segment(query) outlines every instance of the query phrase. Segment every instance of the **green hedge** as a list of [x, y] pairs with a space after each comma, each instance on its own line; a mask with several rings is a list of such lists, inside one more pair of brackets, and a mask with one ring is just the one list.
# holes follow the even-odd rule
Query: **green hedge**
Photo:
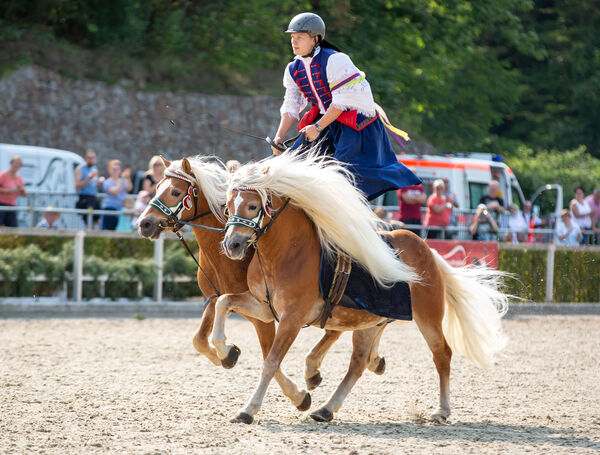
[[[5, 297], [10, 296], [50, 296], [63, 287], [66, 280], [66, 272], [73, 271], [73, 253], [74, 243], [72, 238], [33, 236], [0, 236], [0, 295]], [[109, 275], [105, 287], [105, 296], [114, 299], [122, 297], [137, 298], [137, 286], [131, 283], [139, 279], [142, 284], [142, 296], [152, 297], [156, 270], [152, 259], [153, 251], [152, 242], [141, 239], [86, 238], [83, 274], [92, 276], [95, 280], [83, 283], [83, 298], [99, 297], [101, 283], [96, 279], [102, 275]], [[195, 280], [196, 275], [196, 265], [180, 246], [178, 241], [166, 241], [163, 270], [164, 279], [163, 292], [165, 298], [178, 300], [202, 295]], [[185, 275], [195, 279], [189, 283], [174, 283], [173, 278], [177, 275]], [[32, 281], [35, 275], [46, 275], [49, 281], [42, 283]], [[67, 290], [68, 295], [72, 296], [72, 283]]]
[[[600, 302], [600, 252], [572, 251], [557, 251], [555, 255], [553, 293], [553, 301], [558, 302]], [[521, 250], [499, 250], [499, 268], [515, 275], [516, 279], [505, 279], [506, 291], [527, 301], [540, 302], [545, 302], [546, 272], [547, 251]]]
[[[0, 281], [0, 296], [15, 296], [50, 295], [63, 286], [65, 278], [65, 271], [73, 271], [73, 238], [57, 237], [0, 235], [0, 275], [13, 277], [11, 280]], [[152, 242], [141, 239], [85, 238], [84, 274], [96, 277], [106, 274], [110, 277], [105, 289], [105, 296], [113, 298], [125, 297], [136, 298], [137, 288], [130, 283], [138, 277], [142, 282], [143, 296], [152, 296], [155, 274]], [[598, 302], [600, 298], [600, 252], [568, 251], [556, 251], [555, 256], [555, 265], [553, 297], [555, 302]], [[546, 251], [528, 250], [499, 250], [499, 268], [515, 275], [516, 279], [505, 279], [506, 291], [527, 301], [545, 302], [546, 272]], [[165, 241], [163, 295], [168, 299], [180, 300], [202, 295], [195, 280], [197, 267], [176, 239]], [[83, 294], [86, 299], [99, 296], [100, 282], [84, 282]], [[176, 283], [171, 279], [179, 274], [195, 278], [191, 283]], [[31, 282], [31, 277], [42, 273], [48, 277], [47, 283]]]

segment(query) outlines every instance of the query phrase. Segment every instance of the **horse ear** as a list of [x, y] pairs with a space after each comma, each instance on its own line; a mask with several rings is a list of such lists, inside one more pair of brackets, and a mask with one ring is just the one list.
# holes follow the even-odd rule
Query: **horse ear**
[[187, 158], [183, 158], [182, 161], [182, 170], [187, 174], [191, 174], [191, 166]]
[[161, 160], [162, 160], [163, 164], [166, 170], [171, 164], [171, 162], [161, 155], [159, 155]]

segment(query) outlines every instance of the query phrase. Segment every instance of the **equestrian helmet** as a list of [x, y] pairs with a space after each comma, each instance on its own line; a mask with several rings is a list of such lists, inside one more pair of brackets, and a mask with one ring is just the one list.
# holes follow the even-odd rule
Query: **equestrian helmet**
[[319, 36], [321, 41], [325, 38], [326, 27], [324, 22], [321, 17], [316, 14], [307, 12], [296, 15], [290, 22], [288, 28], [284, 33], [307, 33], [312, 37]]

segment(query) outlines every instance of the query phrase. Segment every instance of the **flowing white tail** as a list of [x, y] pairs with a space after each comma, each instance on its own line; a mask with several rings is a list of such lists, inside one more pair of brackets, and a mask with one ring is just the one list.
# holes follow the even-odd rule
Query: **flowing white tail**
[[474, 363], [483, 367], [488, 367], [493, 364], [495, 355], [507, 345], [507, 338], [502, 329], [501, 320], [508, 308], [508, 296], [498, 290], [499, 279], [508, 274], [485, 267], [476, 266], [452, 267], [440, 256], [438, 252], [432, 249], [435, 260], [442, 273], [445, 286], [446, 313], [443, 322], [443, 329], [444, 335], [453, 352], [461, 354]]

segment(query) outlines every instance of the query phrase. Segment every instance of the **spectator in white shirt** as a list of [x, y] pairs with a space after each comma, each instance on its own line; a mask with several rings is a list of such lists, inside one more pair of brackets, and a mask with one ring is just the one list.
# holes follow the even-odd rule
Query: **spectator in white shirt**
[[581, 231], [578, 225], [573, 222], [570, 211], [567, 209], [563, 209], [561, 212], [561, 217], [562, 223], [559, 223], [556, 230], [557, 243], [569, 245], [579, 245], [582, 239]]

